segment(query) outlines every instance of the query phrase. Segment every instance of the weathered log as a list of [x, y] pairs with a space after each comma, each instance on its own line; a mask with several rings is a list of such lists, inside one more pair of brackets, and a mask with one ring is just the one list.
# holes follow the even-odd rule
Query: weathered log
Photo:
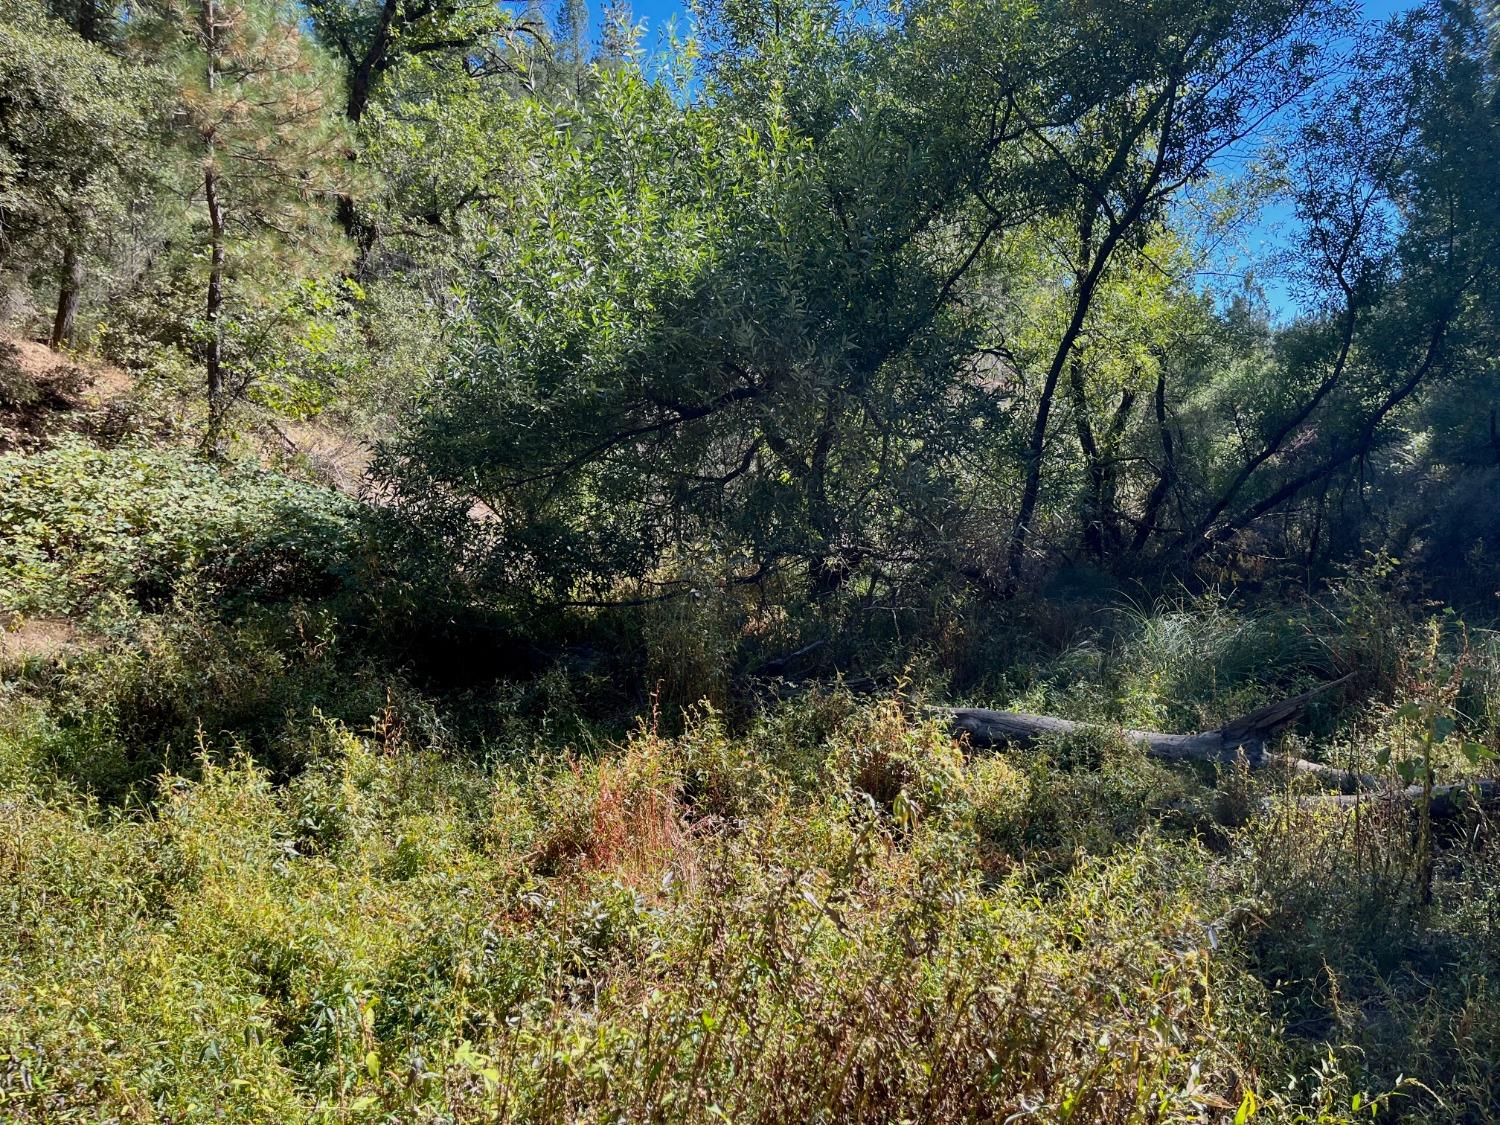
[[[1310, 777], [1341, 792], [1303, 797], [1304, 802], [1341, 807], [1384, 801], [1416, 806], [1424, 795], [1420, 784], [1397, 789], [1375, 776], [1312, 761], [1265, 753], [1267, 742], [1299, 716], [1309, 701], [1350, 678], [1346, 676], [1293, 697], [1268, 704], [1219, 728], [1187, 735], [1125, 729], [1124, 737], [1144, 744], [1148, 754], [1164, 760], [1227, 764], [1242, 760], [1251, 768], [1276, 766]], [[969, 708], [952, 709], [953, 734], [964, 737], [972, 747], [984, 749], [1029, 745], [1048, 735], [1063, 735], [1099, 726], [1050, 716]], [[1500, 805], [1500, 780], [1488, 779], [1434, 786], [1430, 793], [1430, 813], [1434, 819], [1446, 819], [1472, 807]]]
[[[1308, 702], [1346, 680], [1347, 676], [1290, 698], [1270, 703], [1220, 727], [1192, 734], [1174, 734], [1128, 729], [1122, 732], [1127, 739], [1144, 743], [1149, 755], [1166, 760], [1228, 764], [1242, 759], [1254, 769], [1278, 760], [1265, 754], [1266, 743], [1299, 716]], [[970, 745], [981, 749], [1030, 744], [1047, 735], [1064, 735], [1097, 726], [1056, 717], [961, 707], [952, 711], [952, 725], [955, 735], [966, 737]], [[1314, 763], [1293, 760], [1285, 764], [1313, 773], [1347, 773]]]

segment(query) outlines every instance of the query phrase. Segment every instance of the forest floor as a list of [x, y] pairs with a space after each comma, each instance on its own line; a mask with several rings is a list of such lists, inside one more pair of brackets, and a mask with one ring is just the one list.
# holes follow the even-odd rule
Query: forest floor
[[[13, 366], [27, 376], [0, 461], [0, 1119], [24, 1121], [871, 1121], [1206, 1122], [1494, 1121], [1500, 1116], [1500, 849], [1483, 808], [1436, 823], [1377, 793], [1354, 809], [1322, 801], [1316, 778], [1159, 762], [1118, 730], [1198, 731], [1347, 672], [1354, 675], [1314, 701], [1281, 750], [1403, 783], [1419, 769], [1446, 783], [1483, 775], [1500, 740], [1500, 636], [1395, 599], [1376, 577], [1354, 576], [1331, 598], [1256, 605], [1218, 596], [1152, 606], [1016, 604], [970, 663], [990, 670], [962, 687], [927, 654], [901, 650], [862, 694], [830, 668], [800, 669], [798, 685], [724, 676], [711, 654], [736, 651], [750, 627], [708, 603], [664, 607], [604, 628], [530, 674], [485, 675], [496, 653], [452, 632], [424, 649], [350, 573], [370, 541], [357, 491], [358, 445], [329, 426], [337, 474], [247, 443], [242, 464], [206, 465], [183, 434], [142, 424], [131, 379], [12, 340]], [[1094, 725], [1006, 753], [982, 752], [954, 737], [932, 706], [960, 694], [966, 703], [1066, 716]], [[306, 454], [319, 428], [285, 430]]]
[[121, 369], [107, 364], [62, 355], [41, 344], [19, 337], [0, 335], [0, 450], [32, 446], [63, 429], [78, 429], [97, 419], [131, 392], [133, 382]]
[[[130, 428], [128, 416], [149, 409], [135, 378], [122, 368], [81, 353], [55, 352], [44, 344], [0, 332], [0, 450], [35, 447], [65, 431], [115, 437]], [[370, 463], [369, 445], [339, 426], [315, 419], [279, 419], [266, 412], [251, 412], [242, 439], [250, 454], [269, 467], [296, 469], [350, 496], [360, 495]]]

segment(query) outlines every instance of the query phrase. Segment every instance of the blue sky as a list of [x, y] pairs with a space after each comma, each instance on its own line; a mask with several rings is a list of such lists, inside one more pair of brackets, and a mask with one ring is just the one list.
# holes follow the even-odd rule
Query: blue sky
[[[675, 16], [685, 27], [687, 21], [685, 5], [677, 0], [632, 0], [632, 10], [636, 19], [646, 23], [646, 46], [653, 44], [659, 31]], [[1412, 0], [1364, 0], [1362, 6], [1367, 18], [1379, 18], [1414, 6]], [[601, 3], [597, 0], [591, 0], [596, 32], [600, 19]]]

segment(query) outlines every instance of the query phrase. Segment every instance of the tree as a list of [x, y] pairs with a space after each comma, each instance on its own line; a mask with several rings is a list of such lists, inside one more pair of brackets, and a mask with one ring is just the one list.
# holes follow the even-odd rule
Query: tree
[[[972, 347], [952, 297], [960, 276], [984, 248], [937, 234], [960, 204], [972, 146], [915, 165], [900, 154], [913, 144], [958, 145], [954, 135], [888, 101], [888, 111], [859, 118], [812, 99], [856, 105], [878, 76], [829, 44], [814, 20], [795, 27], [798, 52], [769, 43], [783, 60], [812, 58], [807, 87], [751, 102], [722, 86], [686, 108], [629, 70], [595, 74], [577, 108], [530, 102], [534, 120], [516, 132], [538, 148], [527, 163], [540, 172], [519, 197], [478, 204], [487, 246], [466, 284], [458, 372], [386, 462], [410, 508], [464, 552], [466, 576], [517, 597], [614, 598], [621, 582], [681, 587], [663, 568], [709, 551], [728, 581], [757, 581], [783, 569], [806, 577], [820, 597], [845, 585], [857, 566], [881, 558], [896, 566], [928, 567], [947, 547], [899, 534], [956, 506], [944, 460], [973, 440], [972, 419], [953, 406]], [[476, 501], [497, 518], [478, 528], [467, 517]]]
[[1023, 126], [1037, 176], [1056, 184], [1065, 199], [1072, 242], [1068, 315], [1040, 370], [1021, 493], [1007, 549], [1006, 569], [1010, 584], [1019, 578], [1041, 491], [1050, 418], [1061, 379], [1072, 364], [1093, 303], [1118, 254], [1139, 254], [1153, 228], [1182, 189], [1207, 177], [1215, 161], [1308, 91], [1320, 75], [1318, 45], [1337, 24], [1341, 10], [1324, 0], [1275, 0], [1207, 4], [1165, 0], [1129, 8], [1042, 8], [1030, 31], [1042, 52], [1028, 63], [1035, 71], [1002, 77], [997, 96]]
[[301, 255], [330, 256], [326, 217], [334, 199], [347, 188], [344, 131], [323, 97], [319, 59], [290, 12], [248, 0], [191, 0], [187, 7], [170, 13], [166, 33], [174, 38], [182, 111], [182, 142], [198, 170], [196, 199], [202, 206], [207, 263], [202, 334], [208, 413], [205, 447], [218, 446], [228, 408], [254, 374], [242, 369], [234, 381], [225, 377], [224, 346], [227, 307], [234, 287], [249, 292], [257, 281], [283, 281], [285, 269]]
[[[1455, 328], [1475, 333], [1495, 252], [1469, 200], [1486, 201], [1483, 82], [1452, 60], [1489, 57], [1461, 35], [1446, 47], [1415, 33], [1438, 14], [1409, 20], [1391, 41], [1348, 58], [1331, 53], [1342, 10], [1313, 0], [1083, 9], [984, 1], [853, 9], [816, 0], [719, 0], [702, 8], [709, 66], [657, 86], [631, 68], [594, 67], [573, 101], [518, 90], [484, 145], [428, 123], [422, 137], [460, 140], [456, 154], [409, 165], [445, 229], [465, 232], [447, 275], [455, 316], [452, 368], [381, 462], [402, 508], [448, 546], [476, 593], [514, 606], [672, 597], [709, 572], [722, 583], [780, 583], [825, 606], [844, 598], [885, 606], [954, 583], [999, 596], [1016, 590], [1038, 541], [1120, 575], [1183, 573], [1254, 525], [1319, 537], [1300, 505], [1396, 435], [1407, 406], [1454, 367]], [[1201, 203], [1223, 224], [1249, 193], [1283, 191], [1304, 231], [1303, 272], [1317, 307], [1288, 327], [1209, 289], [1195, 275], [1207, 253], [1184, 213]], [[1249, 173], [1235, 166], [1265, 130], [1306, 122], [1283, 162]], [[485, 171], [482, 189], [458, 173], [466, 164]]]
[[1378, 448], [1412, 434], [1399, 419], [1454, 376], [1484, 363], [1496, 343], [1493, 298], [1500, 250], [1491, 216], [1498, 205], [1493, 168], [1500, 157], [1500, 136], [1486, 34], [1472, 7], [1448, 6], [1419, 10], [1381, 30], [1352, 61], [1347, 76], [1329, 96], [1311, 103], [1292, 152], [1295, 200], [1306, 232], [1301, 260], [1312, 312], [1278, 335], [1269, 391], [1256, 395], [1241, 431], [1251, 438], [1216, 482], [1207, 503], [1174, 543], [1193, 560], [1273, 515], [1289, 511], [1311, 493], [1323, 498], [1339, 474], [1357, 470], [1363, 478]]
[[92, 38], [84, 37], [29, 4], [12, 8], [0, 26], [0, 261], [61, 262], [57, 305], [50, 340], [55, 349], [72, 338], [89, 241], [116, 220], [145, 183], [155, 148], [153, 103], [162, 93], [161, 77], [150, 69], [118, 60], [100, 45], [102, 14], [87, 4], [77, 17]]
[[[54, 351], [73, 338], [75, 320], [84, 282], [85, 232], [81, 215], [70, 215], [69, 234], [63, 249], [57, 301], [50, 342]], [[54, 15], [69, 25], [84, 42], [109, 49], [118, 57], [122, 38], [119, 17], [112, 5], [96, 0], [58, 0], [51, 6]]]
[[538, 35], [541, 30], [524, 21], [517, 27], [496, 4], [474, 0], [310, 0], [306, 7], [319, 40], [337, 56], [344, 68], [345, 90], [342, 113], [356, 126], [362, 119], [382, 79], [408, 59], [441, 54], [462, 63], [471, 52], [478, 51], [516, 29]]

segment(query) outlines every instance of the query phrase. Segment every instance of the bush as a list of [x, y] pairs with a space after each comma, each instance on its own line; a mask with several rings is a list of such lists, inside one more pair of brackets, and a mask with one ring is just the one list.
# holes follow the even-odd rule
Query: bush
[[[316, 737], [308, 772], [284, 789], [244, 761], [162, 781], [154, 818], [106, 816], [82, 803], [9, 794], [26, 816], [1, 847], [12, 889], [0, 903], [0, 933], [14, 953], [0, 964], [0, 1098], [21, 1118], [98, 1111], [192, 1118], [208, 1107], [246, 1119], [303, 1119], [336, 1105], [340, 1119], [564, 1120], [642, 1110], [668, 1120], [708, 1120], [711, 1104], [738, 1120], [847, 1118], [948, 1120], [1001, 1118], [1024, 1108], [1089, 1120], [1129, 1119], [1165, 1108], [1171, 1120], [1239, 1106], [1255, 1082], [1257, 1023], [1207, 1000], [1248, 986], [1227, 963], [1211, 970], [1200, 918], [1220, 905], [1200, 850], [1153, 844], [1080, 866], [1046, 903], [1020, 882], [979, 887], [961, 836], [912, 824], [901, 847], [838, 799], [768, 804], [754, 820], [660, 851], [664, 838], [633, 833], [677, 809], [671, 765], [698, 752], [640, 737], [613, 758], [524, 779], [506, 771], [494, 779], [419, 752], [395, 755], [334, 725]], [[514, 808], [518, 781], [537, 801], [536, 836], [496, 833], [494, 817]], [[633, 882], [671, 853], [679, 877]], [[570, 823], [572, 862], [555, 862]], [[883, 730], [892, 712], [879, 709], [868, 721]]]
[[161, 607], [189, 576], [234, 601], [330, 593], [347, 580], [357, 552], [355, 506], [340, 495], [247, 467], [220, 468], [178, 451], [129, 446], [105, 450], [78, 439], [31, 456], [0, 455], [0, 610], [24, 614], [77, 614], [118, 598], [140, 607]]
[[962, 755], [943, 722], [935, 719], [916, 727], [910, 723], [899, 700], [887, 700], [856, 712], [831, 739], [826, 769], [835, 786], [847, 785], [858, 798], [867, 800], [892, 815], [900, 826], [907, 829], [929, 814], [948, 815], [962, 796]]
[[[1500, 1043], [1500, 865], [1486, 830], [1442, 836], [1431, 904], [1417, 895], [1415, 838], [1404, 810], [1322, 811], [1267, 795], [1262, 776], [1235, 772], [1214, 789], [1104, 728], [967, 760], [941, 721], [922, 721], [908, 701], [820, 691], [768, 705], [741, 728], [708, 706], [690, 710], [675, 736], [648, 719], [611, 741], [575, 715], [581, 699], [553, 683], [531, 738], [481, 761], [450, 708], [505, 709], [492, 698], [423, 699], [397, 681], [348, 674], [328, 613], [303, 605], [248, 610], [229, 623], [183, 599], [167, 613], [116, 618], [117, 637], [83, 637], [61, 663], [28, 668], [0, 700], [0, 871], [0, 1116], [387, 1120], [997, 1120], [1021, 1114], [1048, 1121], [1271, 1121], [1488, 1120], [1496, 1116], [1494, 1050]], [[1227, 803], [1244, 827], [1226, 831], [1212, 816]]]
[[985, 871], [992, 875], [1002, 872], [1022, 853], [1030, 803], [1030, 784], [1026, 775], [1001, 756], [992, 754], [974, 759], [966, 768], [966, 787], [971, 808], [979, 859]]

